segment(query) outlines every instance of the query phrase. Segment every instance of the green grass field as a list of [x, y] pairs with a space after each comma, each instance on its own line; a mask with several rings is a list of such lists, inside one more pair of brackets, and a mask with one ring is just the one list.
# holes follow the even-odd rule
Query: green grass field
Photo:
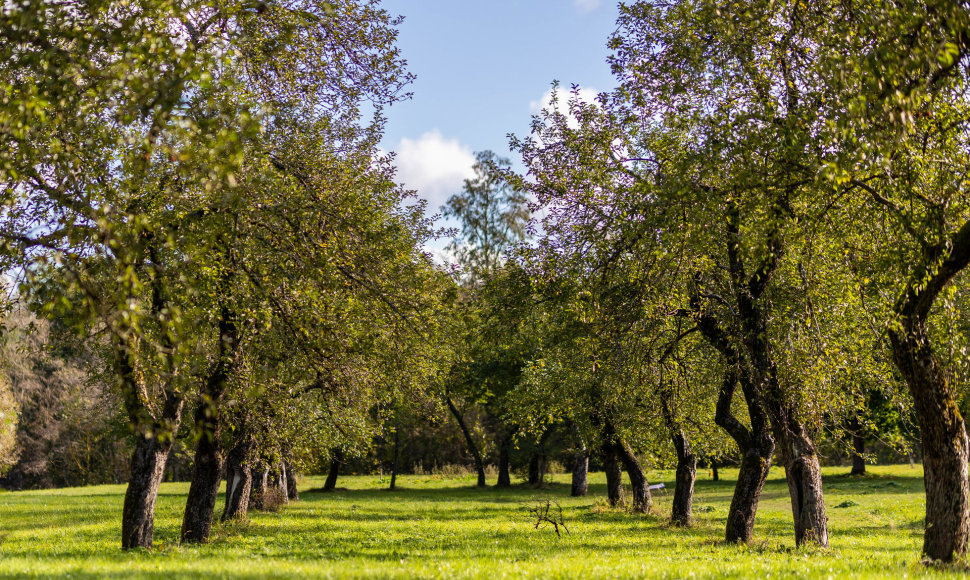
[[[961, 569], [929, 570], [919, 563], [924, 502], [920, 467], [873, 467], [868, 478], [845, 478], [846, 468], [826, 468], [825, 486], [832, 549], [794, 549], [789, 501], [782, 471], [774, 468], [760, 505], [754, 545], [743, 547], [722, 544], [721, 539], [735, 473], [725, 469], [719, 483], [700, 473], [695, 501], [696, 525], [690, 529], [671, 528], [665, 523], [672, 494], [656, 494], [657, 514], [641, 516], [604, 508], [604, 474], [592, 473], [589, 497], [569, 498], [568, 476], [559, 474], [547, 488], [475, 489], [471, 477], [406, 476], [399, 479], [400, 491], [388, 492], [376, 476], [341, 477], [337, 493], [303, 493], [301, 500], [275, 513], [252, 513], [249, 522], [216, 527], [212, 544], [181, 548], [176, 542], [187, 484], [163, 484], [156, 517], [155, 549], [121, 552], [119, 530], [124, 486], [105, 486], [0, 494], [0, 576], [136, 577], [149, 576], [254, 578], [259, 577], [482, 577], [584, 577], [701, 578], [726, 577], [860, 578], [962, 575]], [[551, 528], [536, 529], [528, 509], [546, 498], [561, 503], [569, 533], [559, 539]], [[301, 492], [322, 485], [322, 478], [307, 478], [301, 482]], [[672, 473], [652, 473], [651, 482], [671, 483]]]

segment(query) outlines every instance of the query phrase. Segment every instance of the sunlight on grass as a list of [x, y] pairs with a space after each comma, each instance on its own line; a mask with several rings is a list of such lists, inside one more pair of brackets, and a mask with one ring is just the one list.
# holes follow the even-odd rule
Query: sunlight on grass
[[[248, 522], [216, 527], [211, 545], [179, 548], [176, 542], [187, 484], [165, 484], [159, 499], [155, 550], [124, 553], [118, 548], [123, 485], [0, 494], [0, 576], [134, 577], [138, 576], [221, 577], [307, 576], [316, 577], [601, 577], [702, 578], [720, 577], [843, 578], [942, 576], [959, 572], [928, 570], [919, 564], [923, 515], [922, 470], [916, 466], [872, 467], [872, 474], [862, 478], [844, 476], [845, 468], [827, 468], [825, 482], [832, 546], [830, 550], [794, 549], [787, 489], [781, 470], [773, 470], [759, 510], [755, 542], [746, 548], [720, 542], [733, 486], [734, 473], [726, 469], [720, 483], [701, 475], [695, 500], [696, 526], [685, 530], [665, 524], [672, 493], [656, 496], [657, 514], [641, 516], [593, 506], [606, 492], [602, 473], [591, 474], [590, 497], [569, 498], [568, 476], [558, 476], [543, 490], [518, 485], [511, 490], [475, 489], [472, 477], [405, 476], [398, 479], [401, 491], [390, 493], [376, 476], [343, 477], [339, 483], [342, 489], [333, 493], [303, 493], [302, 500], [277, 513], [254, 513]], [[547, 497], [561, 504], [569, 531], [560, 540], [551, 529], [535, 529], [528, 508]], [[308, 478], [300, 483], [303, 490], [321, 487], [322, 478]], [[664, 481], [672, 490], [672, 473], [652, 473], [653, 481]]]

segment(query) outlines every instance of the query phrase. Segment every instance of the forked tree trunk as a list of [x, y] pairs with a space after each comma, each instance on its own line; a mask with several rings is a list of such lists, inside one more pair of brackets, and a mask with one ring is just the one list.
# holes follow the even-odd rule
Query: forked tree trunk
[[572, 471], [571, 492], [572, 497], [586, 496], [588, 489], [588, 475], [589, 453], [587, 447], [581, 447], [574, 452], [574, 463]]
[[652, 498], [649, 488], [649, 484], [644, 472], [632, 449], [624, 440], [617, 440], [615, 445], [620, 461], [627, 473], [631, 483], [631, 489], [633, 500], [633, 511], [641, 513], [648, 513], [652, 507]]
[[611, 507], [616, 507], [621, 504], [622, 499], [621, 495], [622, 489], [622, 470], [615, 444], [611, 441], [604, 441], [602, 445], [602, 457], [606, 479], [608, 500]]
[[[748, 374], [741, 371], [740, 357], [732, 345], [728, 343], [720, 329], [711, 318], [705, 317], [700, 321], [701, 329], [707, 339], [725, 356], [728, 366], [719, 390], [715, 416], [715, 422], [727, 432], [737, 444], [741, 453], [739, 473], [728, 514], [725, 531], [725, 542], [749, 544], [752, 539], [754, 524], [762, 490], [768, 475], [775, 446], [769, 427], [768, 417], [759, 393], [750, 382]], [[750, 430], [731, 413], [733, 397], [740, 381], [750, 420]]]
[[463, 417], [453, 402], [450, 397], [445, 397], [446, 404], [458, 423], [466, 440], [469, 450], [473, 457], [477, 474], [477, 486], [482, 487], [487, 485], [485, 475], [483, 458], [479, 449]]
[[221, 520], [226, 521], [232, 519], [244, 519], [247, 514], [253, 481], [252, 472], [249, 462], [249, 450], [245, 444], [239, 443], [228, 453], [226, 464], [226, 478], [227, 486], [225, 498], [225, 505]]
[[165, 466], [172, 447], [171, 439], [163, 443], [155, 436], [140, 435], [136, 439], [135, 447], [131, 461], [131, 472], [124, 500], [122, 522], [122, 549], [143, 548], [152, 548], [153, 539], [155, 506], [160, 485], [164, 476]]
[[970, 481], [968, 477], [968, 440], [965, 423], [959, 409], [955, 392], [934, 355], [923, 318], [912, 315], [905, 319], [902, 331], [890, 331], [894, 360], [910, 389], [921, 433], [926, 501], [926, 513], [923, 552], [926, 557], [936, 561], [951, 562], [967, 555], [970, 532]]
[[333, 450], [332, 459], [327, 478], [322, 491], [333, 491], [335, 488], [340, 469], [340, 467], [344, 460], [344, 456], [342, 450], [338, 448]]

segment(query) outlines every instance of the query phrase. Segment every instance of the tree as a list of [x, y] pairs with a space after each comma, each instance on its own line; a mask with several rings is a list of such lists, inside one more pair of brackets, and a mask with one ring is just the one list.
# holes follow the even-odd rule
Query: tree
[[514, 245], [526, 240], [529, 217], [528, 200], [522, 192], [501, 178], [498, 172], [510, 166], [510, 160], [498, 157], [491, 151], [477, 152], [474, 170], [477, 176], [465, 180], [462, 192], [450, 197], [442, 209], [444, 217], [457, 219], [461, 224], [461, 236], [454, 239], [448, 247], [455, 255], [471, 281], [475, 282], [497, 270]]
[[[526, 239], [529, 214], [526, 196], [500, 178], [500, 171], [511, 163], [489, 151], [476, 153], [475, 178], [466, 179], [461, 193], [451, 196], [442, 210], [444, 216], [456, 219], [461, 223], [461, 237], [457, 237], [447, 246], [455, 255], [466, 277], [466, 284], [457, 304], [456, 317], [463, 330], [455, 349], [461, 362], [455, 364], [445, 395], [446, 404], [460, 426], [475, 462], [479, 486], [485, 486], [484, 457], [463, 415], [453, 401], [453, 392], [471, 402], [483, 403], [489, 415], [489, 423], [500, 423], [501, 410], [493, 408], [500, 403], [500, 395], [517, 376], [522, 362], [514, 357], [515, 349], [507, 349], [511, 334], [492, 335], [490, 340], [482, 340], [480, 329], [496, 311], [489, 309], [496, 304], [489, 300], [496, 296], [482, 286], [494, 283], [495, 278], [504, 278], [503, 269], [504, 258], [513, 250], [513, 245]], [[508, 453], [514, 429], [499, 424], [495, 429], [498, 437], [499, 463], [499, 486], [510, 486]]]
[[[252, 184], [270, 185], [276, 166], [264, 128], [295, 111], [308, 115], [304, 120], [327, 124], [336, 138], [373, 144], [379, 136], [381, 106], [400, 97], [409, 78], [393, 45], [395, 21], [373, 2], [223, 3], [147, 0], [117, 6], [106, 3], [21, 3], [4, 10], [1, 73], [7, 86], [0, 107], [0, 122], [8, 138], [0, 153], [0, 188], [7, 211], [0, 226], [5, 267], [23, 271], [21, 291], [56, 316], [70, 309], [80, 328], [109, 335], [112, 364], [136, 441], [122, 524], [122, 548], [151, 546], [154, 500], [186, 399], [202, 386], [203, 411], [195, 417], [208, 442], [217, 426], [209, 420], [230, 369], [234, 313], [214, 299], [227, 280], [236, 217], [258, 208], [260, 190]], [[364, 100], [373, 106], [375, 123], [361, 128], [358, 124]], [[71, 294], [82, 296], [79, 304], [64, 303]], [[417, 222], [405, 215], [395, 227]], [[202, 455], [218, 460], [217, 453], [202, 449]], [[205, 469], [210, 488], [214, 469]], [[355, 161], [371, 164], [373, 155]]]

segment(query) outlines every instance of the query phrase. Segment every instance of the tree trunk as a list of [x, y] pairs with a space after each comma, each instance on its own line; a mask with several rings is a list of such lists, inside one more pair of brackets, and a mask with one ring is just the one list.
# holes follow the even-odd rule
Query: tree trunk
[[926, 502], [926, 513], [923, 552], [928, 559], [944, 562], [951, 562], [967, 555], [970, 532], [970, 482], [968, 478], [968, 439], [964, 420], [960, 412], [955, 392], [933, 353], [923, 318], [914, 316], [904, 319], [902, 331], [889, 330], [895, 363], [909, 386], [921, 432]]
[[389, 489], [393, 491], [396, 489], [396, 480], [399, 464], [399, 443], [400, 445], [399, 436], [399, 429], [395, 429], [394, 446], [394, 454], [393, 458], [391, 479]]
[[256, 510], [263, 510], [268, 508], [268, 494], [270, 487], [270, 472], [268, 466], [261, 462], [259, 468], [254, 470], [254, 474], [249, 507]]
[[587, 447], [581, 447], [574, 452], [574, 463], [572, 473], [571, 496], [575, 497], [586, 496], [588, 489], [588, 475], [589, 453]]
[[273, 487], [277, 489], [280, 493], [280, 501], [285, 504], [289, 502], [288, 477], [286, 463], [284, 461], [278, 463], [273, 470]]
[[671, 437], [678, 459], [676, 474], [675, 492], [672, 507], [671, 521], [674, 525], [689, 526], [692, 519], [692, 506], [696, 474], [697, 458], [692, 449], [689, 441], [677, 418], [672, 411], [673, 394], [670, 389], [664, 388], [659, 393], [662, 414]]
[[342, 450], [338, 448], [333, 450], [331, 463], [327, 478], [322, 491], [334, 491], [339, 473], [340, 466], [343, 462], [344, 458]]
[[[715, 422], [725, 430], [737, 444], [742, 455], [738, 477], [729, 510], [725, 531], [725, 542], [749, 544], [752, 539], [754, 524], [762, 490], [768, 476], [775, 447], [774, 439], [770, 433], [768, 417], [759, 393], [750, 382], [749, 374], [741, 371], [740, 359], [736, 350], [724, 341], [717, 327], [702, 326], [702, 330], [727, 359], [728, 366], [719, 390], [715, 416]], [[739, 383], [741, 384], [750, 420], [750, 430], [733, 416], [731, 408], [735, 392]]]
[[166, 462], [172, 447], [171, 439], [161, 443], [156, 436], [139, 435], [137, 439], [131, 461], [130, 476], [124, 500], [122, 522], [122, 549], [141, 548], [152, 548], [153, 539], [155, 506], [160, 484], [164, 475]]
[[615, 445], [619, 458], [625, 469], [631, 482], [633, 501], [633, 511], [641, 513], [648, 513], [652, 507], [652, 499], [649, 488], [649, 484], [644, 472], [632, 449], [624, 440], [616, 440]]
[[710, 462], [712, 476], [712, 480], [715, 482], [719, 481], [719, 476], [717, 460], [712, 459]]
[[291, 501], [299, 501], [299, 494], [297, 488], [296, 473], [294, 472], [291, 462], [287, 461], [284, 464], [286, 469], [287, 487], [288, 494], [287, 499]]
[[692, 506], [696, 475], [697, 456], [693, 453], [689, 441], [681, 430], [674, 434], [673, 440], [678, 458], [676, 477], [675, 492], [673, 500], [671, 521], [676, 525], [689, 526], [692, 520]]
[[226, 475], [227, 486], [225, 500], [225, 505], [221, 521], [226, 521], [232, 519], [244, 519], [247, 514], [253, 481], [252, 472], [250, 465], [249, 450], [245, 444], [241, 442], [236, 444], [227, 456]]
[[852, 431], [852, 444], [853, 448], [852, 463], [852, 467], [850, 475], [864, 475], [866, 472], [866, 466], [864, 458], [866, 438], [863, 435], [861, 422], [856, 414], [851, 421], [850, 428]]
[[487, 486], [484, 469], [484, 463], [481, 454], [463, 417], [457, 408], [449, 397], [444, 397], [449, 408], [459, 425], [463, 433], [470, 452], [473, 456], [477, 473], [477, 486], [482, 487]]
[[510, 471], [510, 457], [511, 435], [503, 435], [499, 443], [498, 477], [496, 487], [501, 488], [507, 488], [511, 486]]
[[193, 475], [184, 512], [180, 538], [181, 543], [191, 542], [204, 543], [209, 539], [218, 491], [222, 478], [223, 459], [218, 440], [203, 433], [197, 445]]
[[220, 440], [220, 403], [235, 365], [239, 339], [234, 317], [228, 301], [231, 287], [231, 275], [227, 274], [220, 278], [221, 302], [218, 329], [218, 356], [202, 385], [202, 390], [195, 416], [195, 426], [199, 435], [191, 484], [184, 513], [180, 537], [180, 543], [190, 542], [203, 543], [209, 540], [218, 490], [222, 477], [223, 458]]
[[622, 499], [621, 495], [622, 491], [622, 470], [615, 444], [611, 441], [605, 440], [602, 445], [602, 455], [604, 470], [606, 475], [608, 500], [611, 507], [616, 507], [621, 504]]
[[747, 544], [751, 542], [753, 535], [753, 530], [761, 493], [769, 473], [774, 446], [773, 442], [769, 437], [764, 446], [752, 446], [745, 450], [740, 465], [738, 477], [728, 515], [725, 537], [726, 542]]

